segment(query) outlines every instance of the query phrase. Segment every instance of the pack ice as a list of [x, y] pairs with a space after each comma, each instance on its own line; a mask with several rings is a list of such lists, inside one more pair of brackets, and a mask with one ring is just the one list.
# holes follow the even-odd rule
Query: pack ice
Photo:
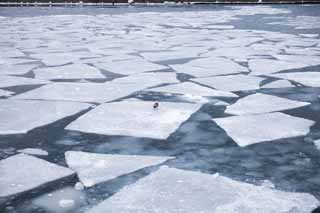
[[108, 212], [112, 213], [121, 212], [178, 213], [178, 212], [191, 213], [199, 212], [203, 213], [222, 212], [242, 212], [251, 213], [262, 212], [266, 213], [283, 212], [298, 212], [305, 213], [310, 212], [319, 205], [319, 201], [313, 196], [306, 193], [286, 192], [265, 187], [236, 181], [226, 177], [220, 176], [217, 174], [213, 175], [178, 169], [165, 167], [163, 166], [157, 171], [131, 185], [125, 187], [108, 199], [102, 202], [88, 211], [88, 213], [95, 213]]
[[83, 103], [51, 101], [22, 100], [14, 100], [4, 99], [0, 101], [0, 116], [1, 120], [0, 127], [0, 134], [18, 134], [25, 133], [37, 127], [43, 126], [54, 122], [65, 117], [70, 116], [79, 112], [86, 109], [92, 105]]
[[288, 115], [280, 112], [275, 112], [273, 113], [262, 114], [254, 115], [247, 115], [235, 116], [220, 118], [213, 119], [214, 122], [218, 124], [221, 128], [225, 130], [228, 135], [241, 147], [257, 143], [285, 138], [288, 138], [302, 136], [308, 134], [310, 128], [315, 122], [313, 121]]
[[105, 76], [101, 74], [99, 70], [97, 68], [83, 64], [74, 64], [56, 67], [53, 67], [41, 68], [33, 70], [34, 74], [35, 74], [35, 78], [40, 79], [52, 80], [59, 79], [96, 79], [105, 78]]
[[210, 58], [206, 58], [196, 59], [184, 64], [181, 64], [171, 65], [171, 68], [180, 73], [183, 73], [197, 77], [201, 77], [214, 76], [229, 74], [237, 74], [243, 72], [248, 72], [248, 69], [236, 63], [229, 59], [216, 57], [208, 57]]
[[174, 73], [141, 73], [143, 74], [132, 75], [125, 77], [116, 79], [112, 81], [104, 83], [82, 83], [60, 82], [47, 85], [41, 87], [19, 95], [12, 97], [15, 99], [35, 99], [52, 100], [71, 101], [88, 102], [101, 103], [114, 100], [130, 95], [130, 94], [148, 87], [155, 86], [164, 83], [176, 83], [177, 81], [176, 77]]
[[104, 182], [135, 171], [151, 166], [155, 165], [160, 164], [174, 157], [162, 156], [128, 155], [106, 154], [102, 154], [92, 153], [77, 151], [69, 151], [65, 153], [66, 161], [69, 167], [76, 172], [80, 180], [84, 186], [89, 187], [99, 183]]
[[251, 114], [257, 114], [270, 112], [279, 111], [295, 108], [301, 107], [311, 104], [307, 102], [301, 102], [288, 99], [270, 95], [260, 93], [256, 93], [256, 94], [246, 96], [246, 97], [240, 99], [235, 103], [227, 107], [225, 111], [225, 113], [238, 115]]
[[180, 94], [186, 94], [195, 96], [199, 96], [218, 97], [238, 97], [238, 96], [230, 92], [223, 91], [217, 90], [199, 85], [194, 83], [188, 82], [183, 82], [185, 83], [174, 84], [166, 86], [158, 87], [150, 89], [147, 89], [150, 91]]
[[69, 169], [46, 161], [35, 157], [24, 154], [18, 154], [5, 159], [0, 161], [0, 189], [0, 204], [30, 191], [35, 190], [40, 187], [46, 184], [51, 184], [56, 181], [72, 176], [76, 173]]
[[0, 88], [15, 86], [30, 85], [36, 85], [45, 84], [49, 83], [49, 82], [45, 80], [29, 78], [21, 77], [11, 76], [7, 76], [3, 75], [2, 77], [0, 74]]
[[253, 76], [249, 76], [240, 74], [238, 75], [219, 76], [213, 77], [208, 77], [192, 79], [192, 81], [217, 89], [227, 91], [235, 91], [250, 90], [254, 90], [259, 89], [260, 82], [264, 79], [262, 78]]
[[160, 102], [158, 108], [154, 109], [153, 106], [154, 102], [134, 101], [120, 101], [122, 102], [107, 103], [101, 105], [77, 119], [66, 127], [67, 130], [73, 130], [83, 132], [110, 135], [121, 135], [139, 137], [143, 137], [159, 139], [165, 139], [178, 129], [181, 123], [185, 121], [202, 106], [197, 104]]
[[135, 60], [128, 59], [130, 60], [115, 61], [104, 63], [99, 63], [95, 64], [95, 66], [101, 69], [111, 72], [124, 75], [128, 75], [138, 73], [150, 71], [156, 71], [161, 70], [168, 69], [168, 67], [149, 62], [142, 59], [133, 59]]
[[285, 79], [297, 82], [306, 86], [313, 87], [320, 87], [320, 72], [293, 72], [289, 73], [285, 73], [275, 74], [269, 75], [273, 77]]

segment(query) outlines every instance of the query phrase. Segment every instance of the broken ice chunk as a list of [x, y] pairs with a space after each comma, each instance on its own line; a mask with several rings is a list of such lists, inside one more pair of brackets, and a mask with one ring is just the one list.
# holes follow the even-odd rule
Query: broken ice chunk
[[69, 169], [46, 161], [29, 155], [23, 154], [18, 154], [0, 161], [0, 189], [0, 203], [5, 202], [16, 197], [24, 194], [41, 187], [46, 184], [52, 184], [53, 182], [73, 176], [75, 173]]
[[309, 66], [301, 63], [284, 61], [269, 59], [250, 59], [248, 65], [249, 63], [249, 68], [253, 71], [249, 74], [256, 75], [262, 75], [267, 74], [274, 73], [285, 70], [296, 69], [301, 68]]
[[227, 107], [225, 113], [238, 115], [251, 114], [267, 113], [268, 112], [280, 111], [288, 109], [296, 108], [305, 106], [311, 104], [307, 102], [301, 102], [288, 99], [270, 95], [260, 93], [256, 93], [256, 94], [246, 96], [246, 97], [240, 99], [235, 103]]
[[149, 52], [141, 53], [141, 56], [145, 58], [147, 60], [154, 62], [167, 61], [172, 60], [187, 59], [191, 58], [198, 57], [199, 53], [196, 51], [192, 52], [188, 51], [165, 51], [161, 52]]
[[240, 146], [245, 146], [257, 143], [285, 138], [288, 138], [302, 136], [308, 134], [310, 128], [315, 122], [313, 121], [288, 115], [280, 112], [276, 112], [272, 113], [253, 115], [247, 115], [235, 116], [220, 118], [213, 119], [221, 128], [225, 130], [228, 135]]
[[85, 193], [78, 190], [76, 190], [71, 187], [64, 187], [66, 188], [59, 189], [54, 191], [40, 196], [32, 200], [32, 204], [38, 207], [40, 207], [48, 212], [69, 212], [87, 204]]
[[0, 97], [8, 97], [16, 93], [13, 92], [4, 90], [3, 90], [0, 89]]
[[306, 193], [286, 192], [233, 180], [229, 178], [218, 175], [212, 175], [196, 172], [172, 168], [168, 168], [163, 166], [157, 171], [147, 176], [128, 186], [123, 188], [111, 197], [89, 210], [88, 213], [93, 213], [110, 212], [114, 213], [119, 212], [148, 212], [152, 213], [161, 212], [179, 212], [192, 213], [199, 212], [203, 213], [222, 212], [262, 212], [266, 213], [283, 212], [298, 212], [305, 213], [310, 212], [319, 205], [319, 201], [312, 195]]
[[315, 87], [320, 87], [320, 72], [293, 72], [289, 73], [285, 73], [275, 74], [270, 75], [270, 76], [278, 78], [286, 79], [297, 82], [306, 86]]
[[111, 72], [124, 75], [128, 75], [132, 74], [145, 72], [150, 71], [156, 71], [168, 69], [168, 67], [161, 65], [156, 64], [140, 59], [138, 60], [131, 60], [115, 61], [104, 63], [99, 63], [95, 64], [95, 66], [101, 69]]
[[0, 74], [0, 88], [15, 86], [28, 85], [37, 85], [50, 83], [47, 81], [38, 79], [28, 78], [12, 76], [1, 76]]
[[102, 154], [92, 153], [77, 151], [69, 151], [65, 153], [66, 161], [69, 167], [75, 171], [83, 185], [87, 187], [116, 178], [122, 175], [128, 174], [141, 169], [151, 166], [155, 165], [160, 164], [174, 157], [162, 156], [126, 155], [106, 154]]
[[79, 112], [86, 109], [91, 106], [90, 104], [70, 102], [59, 102], [47, 101], [25, 100], [20, 100], [4, 99], [0, 101], [0, 116], [1, 120], [0, 127], [0, 134], [14, 134], [25, 133], [37, 127], [43, 126], [54, 122], [65, 117], [70, 116]]
[[45, 156], [48, 155], [48, 152], [44, 150], [35, 148], [24, 148], [26, 149], [21, 149], [16, 152], [23, 153], [33, 155]]
[[171, 68], [180, 73], [183, 73], [197, 77], [215, 76], [229, 74], [237, 74], [241, 72], [248, 72], [248, 69], [236, 63], [229, 59], [217, 57], [208, 57], [210, 58], [206, 58], [196, 59], [184, 64], [171, 65]]
[[192, 81], [217, 89], [227, 91], [236, 91], [251, 90], [255, 90], [261, 88], [259, 87], [261, 80], [262, 82], [263, 78], [253, 76], [249, 76], [240, 74], [238, 75], [219, 76], [213, 77], [209, 77], [192, 79]]
[[263, 88], [269, 89], [274, 88], [287, 88], [294, 87], [290, 81], [286, 80], [278, 80], [274, 81], [270, 83], [266, 84], [260, 87]]
[[153, 102], [133, 101], [120, 101], [122, 102], [107, 103], [101, 105], [77, 119], [66, 127], [67, 130], [72, 130], [90, 133], [109, 135], [122, 135], [138, 137], [143, 137], [161, 139], [165, 139], [178, 129], [181, 123], [185, 121], [195, 112], [202, 106], [202, 105], [185, 103], [175, 103], [163, 102], [159, 103], [159, 107], [156, 109], [153, 108]]
[[185, 83], [176, 84], [165, 86], [149, 89], [151, 91], [160, 92], [171, 93], [182, 94], [186, 94], [190, 95], [197, 96], [226, 97], [239, 97], [231, 92], [227, 92], [213, 89], [207, 87], [201, 86], [197, 84], [189, 82], [183, 82]]
[[83, 64], [70, 64], [72, 65], [68, 65], [56, 67], [52, 67], [35, 69], [33, 72], [35, 73], [35, 78], [42, 79], [50, 80], [61, 79], [96, 79], [105, 78], [105, 76], [101, 74], [99, 70], [97, 68]]
[[38, 66], [37, 64], [21, 64], [19, 65], [0, 65], [0, 75], [22, 75], [29, 72], [30, 71], [34, 68]]

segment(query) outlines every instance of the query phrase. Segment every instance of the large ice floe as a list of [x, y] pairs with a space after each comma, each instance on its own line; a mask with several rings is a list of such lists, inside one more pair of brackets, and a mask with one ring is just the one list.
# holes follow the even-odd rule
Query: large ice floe
[[288, 115], [280, 112], [276, 112], [272, 113], [252, 115], [247, 115], [235, 116], [220, 118], [213, 119], [214, 122], [218, 124], [221, 128], [225, 130], [228, 135], [240, 146], [245, 146], [257, 143], [285, 138], [288, 138], [302, 136], [308, 134], [310, 128], [315, 122], [313, 121]]
[[84, 103], [69, 102], [49, 101], [25, 100], [7, 100], [0, 100], [0, 116], [1, 120], [0, 125], [0, 135], [7, 134], [16, 134], [25, 133], [37, 127], [43, 126], [52, 123], [65, 117], [70, 116], [88, 108], [92, 105]]
[[238, 97], [236, 94], [229, 92], [214, 89], [202, 86], [199, 85], [194, 83], [189, 82], [185, 82], [183, 83], [170, 85], [148, 89], [150, 91], [167, 93], [182, 94], [186, 94], [195, 96], [199, 96], [218, 97]]
[[103, 83], [80, 83], [60, 82], [47, 85], [13, 97], [13, 98], [18, 99], [35, 99], [52, 100], [73, 101], [88, 102], [101, 103], [115, 100], [129, 95], [135, 92], [139, 91], [143, 89], [165, 83], [174, 83], [178, 82], [174, 73], [141, 73], [143, 74], [131, 75], [126, 77], [115, 79], [114, 81]]
[[92, 153], [77, 151], [69, 151], [65, 153], [66, 161], [69, 167], [74, 170], [77, 174], [82, 184], [86, 187], [90, 187], [96, 184], [110, 180], [111, 180], [120, 176], [125, 175], [144, 168], [147, 167], [160, 164], [170, 159], [173, 159], [173, 157], [163, 156], [127, 155], [107, 154], [102, 154]]
[[0, 89], [0, 97], [8, 97], [16, 93], [9, 91]]
[[135, 60], [128, 59], [130, 60], [115, 61], [104, 63], [99, 63], [95, 64], [95, 66], [100, 68], [101, 69], [111, 72], [124, 75], [128, 75], [138, 73], [150, 71], [156, 71], [168, 69], [168, 67], [149, 62], [145, 60], [141, 59], [133, 59]]
[[5, 64], [7, 65], [0, 65], [0, 75], [22, 75], [29, 72], [30, 71], [34, 68], [38, 66], [37, 64], [21, 64], [11, 65]]
[[285, 61], [269, 59], [252, 59], [250, 60], [249, 61], [249, 68], [250, 68], [252, 72], [249, 74], [256, 75], [262, 75], [267, 74], [274, 73], [285, 70], [296, 69], [301, 68], [309, 66], [301, 63]]
[[0, 204], [23, 194], [39, 188], [47, 184], [52, 184], [56, 181], [64, 179], [72, 176], [76, 174], [71, 169], [60, 166], [46, 161], [41, 159], [24, 154], [18, 154], [0, 161], [0, 189]]
[[306, 86], [315, 87], [320, 87], [320, 72], [293, 72], [289, 73], [285, 73], [275, 74], [270, 75], [270, 76], [278, 78], [286, 79], [297, 82]]
[[257, 114], [270, 112], [279, 111], [295, 108], [301, 107], [311, 104], [307, 102], [301, 102], [288, 99], [270, 95], [259, 93], [255, 93], [257, 94], [250, 95], [240, 99], [235, 103], [227, 107], [225, 113], [232, 114], [240, 115], [251, 114]]
[[216, 174], [212, 175], [197, 172], [165, 167], [163, 166], [157, 171], [131, 185], [125, 187], [108, 199], [90, 209], [87, 213], [95, 213], [108, 212], [112, 213], [121, 212], [147, 212], [154, 213], [158, 212], [169, 213], [175, 213], [179, 212], [192, 213], [199, 212], [203, 213], [222, 212], [242, 212], [251, 213], [262, 212], [266, 213], [283, 212], [297, 212], [306, 213], [311, 211], [319, 205], [319, 201], [313, 196], [307, 193], [287, 192], [237, 181]]
[[252, 76], [245, 75], [239, 74], [241, 75], [231, 75], [223, 76], [209, 77], [192, 79], [192, 81], [220, 90], [229, 91], [234, 91], [251, 90], [255, 90], [260, 88], [260, 83], [263, 79], [263, 78]]
[[171, 69], [172, 67], [176, 72], [188, 74], [197, 77], [215, 76], [219, 75], [232, 74], [237, 74], [243, 72], [249, 72], [247, 68], [240, 65], [236, 63], [229, 59], [217, 57], [208, 57], [210, 58], [206, 58], [196, 59], [184, 64], [171, 65]]
[[202, 106], [198, 104], [181, 103], [159, 102], [159, 107], [155, 109], [153, 107], [154, 102], [134, 101], [122, 101], [120, 102], [107, 103], [99, 106], [77, 119], [66, 127], [67, 130], [73, 130], [83, 132], [110, 135], [119, 135], [160, 139], [165, 139], [178, 129], [181, 123], [185, 121]]
[[42, 79], [50, 80], [61, 79], [94, 79], [105, 78], [105, 76], [101, 74], [99, 70], [97, 68], [83, 64], [74, 64], [56, 67], [41, 68], [33, 70], [35, 74], [35, 78]]
[[0, 74], [0, 88], [15, 86], [30, 85], [38, 85], [45, 84], [49, 83], [49, 82], [45, 80], [29, 78], [21, 77], [11, 76], [7, 76], [3, 75], [2, 77]]

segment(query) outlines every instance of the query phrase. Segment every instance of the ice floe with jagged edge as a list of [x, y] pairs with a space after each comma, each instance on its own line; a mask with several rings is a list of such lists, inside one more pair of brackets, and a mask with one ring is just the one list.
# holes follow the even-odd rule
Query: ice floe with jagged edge
[[175, 84], [159, 87], [148, 89], [148, 91], [160, 92], [165, 93], [182, 94], [195, 96], [216, 97], [238, 97], [236, 94], [229, 92], [217, 90], [199, 85], [195, 83], [187, 82], [182, 82], [184, 83]]
[[22, 75], [27, 73], [33, 69], [34, 68], [38, 66], [37, 64], [26, 64], [10, 65], [6, 64], [4, 65], [0, 65], [0, 75]]
[[228, 43], [221, 43], [221, 47], [217, 49], [212, 50], [200, 56], [205, 57], [223, 57], [234, 60], [240, 62], [245, 62], [252, 58], [255, 58], [265, 56], [274, 55], [280, 52], [280, 50], [275, 49], [277, 48], [271, 49], [267, 49], [269, 48], [263, 49], [256, 49], [249, 47], [245, 47], [241, 46], [241, 41], [239, 41], [239, 44], [235, 44], [231, 43], [231, 45], [236, 47], [224, 47], [228, 45]]
[[305, 64], [308, 66], [313, 66], [320, 65], [320, 55], [308, 55], [307, 50], [306, 53], [305, 53], [301, 55], [281, 55], [277, 54], [272, 56], [276, 58], [279, 60], [285, 61], [292, 62], [294, 63], [298, 61], [300, 63]]
[[35, 75], [35, 78], [40, 79], [50, 80], [67, 79], [102, 79], [106, 78], [98, 69], [92, 66], [76, 63], [78, 64], [74, 64], [56, 67], [39, 68], [34, 70], [33, 71]]
[[147, 60], [154, 62], [166, 61], [182, 59], [186, 59], [198, 57], [201, 52], [193, 51], [195, 52], [186, 51], [180, 50], [182, 51], [171, 51], [153, 52], [149, 52], [141, 53], [141, 56]]
[[139, 170], [148, 167], [164, 163], [166, 161], [174, 158], [175, 157], [163, 156], [132, 155], [105, 154], [91, 153], [87, 152], [75, 151], [69, 151], [65, 153], [66, 162], [69, 167], [76, 172], [82, 184], [86, 187], [91, 187], [99, 183], [108, 181], [116, 178], [120, 176], [128, 174]]
[[16, 93], [13, 92], [0, 89], [0, 97], [8, 97]]
[[309, 133], [311, 126], [316, 122], [309, 120], [305, 119], [288, 115], [280, 112], [274, 112], [272, 113], [251, 115], [229, 116], [231, 117], [217, 118], [212, 120], [219, 125], [238, 145], [242, 147], [258, 143], [280, 139], [294, 137], [303, 136]]
[[[35, 54], [31, 54], [30, 57], [33, 58], [41, 60], [45, 65], [50, 66], [57, 66], [76, 62], [80, 60], [81, 56], [78, 55], [74, 52], [67, 52], [65, 53], [49, 53], [41, 54], [39, 53]], [[85, 57], [84, 55], [83, 57]]]
[[51, 83], [48, 81], [39, 79], [29, 78], [13, 76], [10, 76], [0, 75], [0, 88], [15, 86], [30, 85], [38, 85]]
[[249, 95], [245, 97], [240, 99], [232, 105], [228, 106], [226, 110], [225, 109], [225, 113], [238, 115], [253, 114], [257, 114], [286, 110], [306, 106], [311, 104], [308, 102], [301, 102], [288, 99], [275, 96], [266, 94], [258, 93], [255, 94]]
[[75, 174], [71, 169], [60, 166], [35, 157], [29, 155], [23, 154], [18, 154], [5, 159], [0, 161], [0, 172], [1, 170], [0, 179], [0, 204], [8, 201], [31, 191], [35, 190], [48, 184], [74, 176]]
[[290, 88], [295, 86], [289, 81], [287, 80], [277, 80], [275, 81], [266, 84], [264, 85], [260, 87], [266, 89], [283, 88]]
[[31, 155], [47, 156], [48, 154], [48, 152], [42, 149], [34, 148], [27, 148], [23, 149], [17, 150], [17, 152]]
[[279, 72], [285, 70], [296, 69], [306, 67], [309, 65], [297, 62], [292, 62], [269, 59], [252, 59], [250, 60], [249, 60], [248, 64], [251, 71], [250, 75], [261, 75]]
[[265, 79], [264, 78], [258, 77], [239, 74], [239, 75], [216, 76], [212, 77], [196, 78], [192, 79], [192, 81], [211, 87], [220, 90], [233, 92], [231, 91], [240, 91], [255, 90], [260, 88], [260, 82]]
[[99, 106], [75, 120], [64, 129], [68, 130], [107, 135], [118, 135], [159, 139], [166, 139], [179, 128], [180, 125], [188, 119], [191, 115], [199, 110], [202, 104], [182, 103], [159, 102], [159, 108], [153, 108], [154, 102], [142, 101], [122, 101], [120, 102], [106, 103]]
[[42, 195], [36, 198], [31, 201], [33, 206], [39, 207], [44, 210], [48, 212], [69, 212], [83, 206], [87, 205], [86, 195], [83, 191], [77, 190], [71, 187], [66, 187], [59, 189]]
[[114, 61], [103, 63], [99, 63], [95, 64], [95, 66], [101, 69], [114, 73], [125, 75], [127, 75], [139, 73], [150, 71], [156, 71], [168, 69], [168, 67], [161, 65], [149, 62], [143, 59], [135, 59], [133, 60], [129, 59], [127, 60], [118, 61]]
[[216, 212], [262, 212], [266, 213], [281, 212], [298, 212], [305, 213], [310, 212], [319, 205], [319, 201], [312, 195], [307, 193], [289, 192], [282, 191], [263, 186], [259, 186], [234, 180], [227, 177], [221, 176], [217, 173], [212, 175], [198, 172], [184, 170], [162, 166], [159, 170], [145, 177], [130, 185], [126, 186], [109, 198], [90, 209], [86, 212], [91, 213], [109, 212], [113, 213], [118, 212], [148, 212], [152, 213], [159, 212], [186, 212], [190, 213], [195, 212], [209, 213]]
[[206, 58], [196, 59], [184, 64], [178, 64], [169, 66], [176, 71], [180, 73], [183, 73], [197, 77], [215, 76], [219, 75], [232, 74], [237, 74], [243, 72], [250, 72], [247, 68], [240, 65], [236, 63], [229, 59], [216, 57], [208, 57], [210, 58]]
[[26, 100], [22, 100], [2, 99], [0, 102], [0, 115], [1, 119], [0, 128], [0, 135], [7, 134], [19, 134], [26, 133], [31, 130], [37, 127], [43, 126], [49, 124], [66, 117], [73, 115], [90, 107], [90, 104], [82, 103], [70, 102], [48, 101]]
[[270, 74], [269, 75], [269, 76], [277, 78], [286, 79], [288, 80], [297, 82], [306, 86], [313, 87], [320, 87], [320, 72], [291, 72], [289, 73]]
[[177, 83], [178, 81], [175, 74], [176, 73], [163, 72], [159, 73], [144, 73], [135, 75], [131, 75], [126, 77], [116, 79], [112, 81], [104, 83], [73, 83], [65, 82], [53, 83], [18, 95], [11, 98], [18, 99], [33, 99], [54, 100], [73, 101], [88, 102], [101, 103], [115, 100], [129, 95], [133, 93], [144, 89], [150, 87], [159, 85], [165, 83]]

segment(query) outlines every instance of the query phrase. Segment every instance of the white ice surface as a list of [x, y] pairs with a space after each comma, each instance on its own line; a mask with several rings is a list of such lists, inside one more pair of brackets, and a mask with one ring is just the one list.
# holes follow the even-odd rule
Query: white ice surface
[[263, 88], [287, 88], [294, 87], [294, 86], [290, 81], [286, 80], [278, 80], [274, 81], [270, 83], [266, 84], [260, 87]]
[[28, 85], [37, 85], [50, 83], [48, 81], [44, 80], [29, 78], [22, 77], [10, 76], [1, 76], [0, 74], [0, 88], [7, 87], [15, 86]]
[[294, 72], [290, 73], [285, 73], [275, 74], [269, 75], [273, 77], [280, 78], [290, 80], [297, 82], [306, 86], [315, 87], [320, 87], [320, 72]]
[[32, 200], [32, 204], [38, 207], [40, 207], [48, 212], [60, 212], [58, 213], [66, 212], [75, 211], [75, 209], [87, 204], [85, 193], [78, 190], [76, 190], [71, 187], [64, 187], [66, 188], [59, 189], [49, 193], [44, 194]]
[[234, 91], [251, 90], [255, 90], [261, 88], [259, 87], [261, 80], [262, 82], [263, 78], [252, 76], [245, 75], [239, 74], [241, 75], [218, 76], [214, 77], [209, 77], [192, 79], [192, 81], [215, 88], [215, 89], [227, 91]]
[[240, 99], [232, 105], [228, 106], [226, 110], [225, 109], [225, 113], [238, 115], [253, 114], [257, 114], [284, 110], [296, 108], [305, 106], [311, 104], [307, 102], [301, 102], [288, 99], [275, 96], [266, 94], [258, 93], [255, 94], [249, 95], [245, 97]]
[[6, 199], [11, 198], [27, 191], [35, 189], [44, 185], [60, 179], [65, 178], [74, 174], [72, 170], [46, 161], [29, 155], [23, 154], [18, 154], [5, 159], [0, 161], [0, 189], [0, 199]]
[[183, 73], [197, 77], [215, 76], [219, 75], [232, 74], [237, 74], [241, 72], [248, 72], [248, 69], [236, 63], [229, 59], [216, 57], [210, 57], [208, 58], [196, 59], [184, 64], [180, 64], [172, 65], [171, 66], [175, 71], [179, 73]]
[[247, 115], [235, 116], [220, 118], [213, 119], [221, 128], [225, 130], [228, 135], [240, 146], [245, 146], [257, 143], [285, 138], [288, 138], [302, 136], [308, 134], [310, 128], [315, 122], [313, 121], [288, 115], [280, 112], [276, 112], [272, 113], [253, 115]]
[[37, 127], [43, 126], [52, 123], [65, 117], [70, 116], [79, 112], [86, 109], [92, 105], [83, 103], [67, 102], [44, 101], [28, 100], [20, 100], [4, 99], [0, 101], [0, 116], [1, 120], [0, 125], [0, 134], [19, 134], [25, 133]]
[[202, 106], [198, 104], [180, 103], [159, 102], [159, 106], [157, 109], [153, 109], [153, 102], [135, 101], [120, 101], [122, 102], [107, 103], [99, 106], [79, 118], [67, 126], [66, 129], [69, 130], [108, 135], [119, 135], [160, 139], [165, 139], [178, 129], [181, 123], [188, 119], [188, 118]]
[[37, 64], [20, 64], [18, 65], [0, 65], [0, 75], [22, 75], [29, 72], [30, 71], [34, 68], [38, 66]]
[[230, 92], [223, 91], [212, 89], [207, 87], [201, 86], [195, 83], [188, 82], [184, 82], [184, 83], [175, 84], [149, 89], [148, 90], [150, 91], [168, 93], [181, 94], [185, 94], [197, 96], [224, 97], [238, 97], [238, 96]]
[[41, 68], [33, 70], [35, 74], [35, 78], [40, 79], [52, 80], [59, 79], [94, 79], [107, 78], [103, 75], [102, 75], [98, 69], [94, 67], [83, 64], [76, 64], [67, 65], [56, 67]]
[[0, 89], [0, 97], [8, 97], [16, 93], [13, 92]]
[[249, 74], [254, 75], [262, 75], [267, 74], [274, 73], [285, 70], [296, 69], [301, 68], [309, 66], [301, 63], [284, 61], [269, 59], [250, 59], [248, 65], [249, 63], [249, 68], [253, 71]]
[[86, 187], [90, 187], [99, 183], [108, 181], [123, 175], [125, 175], [144, 168], [155, 165], [160, 164], [174, 157], [162, 156], [156, 156], [134, 155], [101, 154], [77, 151], [69, 151], [65, 153], [66, 162], [69, 167], [76, 172], [82, 184]]
[[145, 58], [147, 60], [154, 62], [166, 61], [173, 60], [186, 59], [191, 58], [198, 57], [199, 53], [195, 51], [196, 52], [184, 51], [169, 51], [165, 52], [151, 52], [141, 53], [141, 56]]
[[145, 72], [150, 71], [155, 71], [168, 69], [168, 67], [161, 65], [155, 64], [142, 59], [136, 60], [132, 60], [128, 59], [130, 60], [116, 61], [109, 62], [103, 63], [99, 63], [95, 64], [95, 66], [101, 69], [111, 72], [124, 75], [128, 75], [132, 74]]
[[157, 171], [139, 180], [135, 183], [125, 187], [108, 199], [102, 202], [88, 211], [88, 213], [99, 213], [103, 212], [114, 213], [122, 212], [131, 213], [135, 212], [154, 213], [197, 213], [210, 213], [214, 212], [221, 213], [241, 213], [239, 212], [252, 213], [263, 212], [263, 213], [286, 212], [296, 212], [305, 213], [310, 212], [319, 205], [319, 201], [312, 195], [306, 193], [286, 192], [237, 181], [221, 176], [217, 174], [213, 175], [190, 171], [172, 168], [168, 168], [163, 166]]
[[17, 152], [22, 153], [33, 155], [45, 156], [48, 155], [48, 152], [42, 149], [34, 148], [27, 148], [23, 149], [17, 150]]

